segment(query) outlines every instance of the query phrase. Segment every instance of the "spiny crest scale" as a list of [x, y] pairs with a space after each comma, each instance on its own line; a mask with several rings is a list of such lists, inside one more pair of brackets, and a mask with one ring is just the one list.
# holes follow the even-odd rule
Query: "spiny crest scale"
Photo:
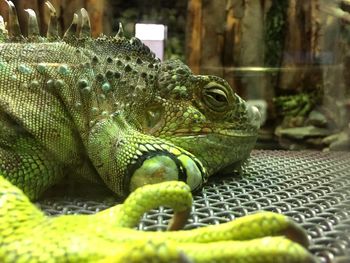
[[[58, 19], [56, 10], [52, 4], [48, 1], [45, 2], [45, 11], [49, 13], [48, 29], [45, 36], [40, 36], [37, 16], [32, 9], [26, 9], [28, 20], [28, 25], [27, 29], [28, 35], [26, 38], [21, 32], [17, 14], [14, 4], [11, 1], [3, 0], [7, 3], [9, 16], [8, 28], [5, 27], [6, 24], [0, 22], [0, 26], [1, 34], [0, 41], [18, 43], [53, 42], [62, 41], [73, 46], [78, 48], [83, 47], [92, 49], [94, 52], [96, 48], [102, 47], [104, 53], [113, 56], [118, 53], [135, 55], [135, 59], [138, 58], [137, 63], [140, 64], [140, 60], [150, 62], [151, 66], [155, 63], [159, 62], [149, 48], [138, 39], [134, 37], [130, 39], [124, 37], [124, 32], [122, 24], [120, 22], [118, 33], [113, 37], [109, 37], [102, 35], [96, 39], [91, 38], [91, 25], [88, 12], [83, 8], [76, 13], [74, 13], [72, 21], [62, 38], [58, 34]], [[128, 64], [126, 66], [125, 70], [129, 70]]]
[[57, 14], [56, 10], [51, 3], [47, 1], [45, 4], [46, 9], [49, 11], [50, 17], [48, 25], [47, 37], [50, 38], [57, 39], [59, 38], [58, 31], [58, 21]]
[[9, 18], [8, 24], [9, 26], [8, 30], [9, 36], [17, 37], [21, 36], [21, 32], [17, 14], [16, 9], [14, 5], [11, 1], [7, 1], [5, 0], [5, 4], [6, 2], [8, 6]]
[[35, 13], [34, 10], [30, 9], [25, 9], [26, 14], [27, 12], [28, 18], [28, 37], [32, 37], [39, 36], [39, 28], [37, 18]]

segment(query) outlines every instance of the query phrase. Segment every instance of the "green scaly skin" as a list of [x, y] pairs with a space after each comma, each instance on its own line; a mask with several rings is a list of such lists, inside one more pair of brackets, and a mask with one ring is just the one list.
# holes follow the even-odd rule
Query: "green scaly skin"
[[[237, 219], [228, 223], [185, 231], [155, 232], [142, 232], [134, 229], [143, 213], [162, 204], [173, 208], [175, 212], [175, 219], [191, 209], [192, 201], [190, 189], [185, 183], [174, 181], [145, 186], [134, 191], [125, 201], [123, 205], [119, 205], [93, 215], [71, 215], [52, 218], [46, 216], [34, 206], [22, 192], [0, 176], [0, 202], [3, 204], [0, 211], [0, 256], [1, 262], [56, 262], [121, 262], [144, 262], [148, 260], [154, 262], [203, 262], [250, 262], [314, 262], [313, 258], [302, 245], [307, 245], [307, 239], [302, 230], [286, 217], [275, 213], [264, 212]], [[282, 234], [296, 241], [296, 243], [282, 236]]]
[[[52, 6], [48, 3], [51, 19], [47, 37], [38, 37], [35, 13], [29, 11], [29, 36], [25, 38], [19, 34], [14, 6], [6, 1], [9, 7], [10, 27], [7, 32], [1, 24], [0, 65], [0, 256], [1, 262], [84, 262], [102, 260], [109, 262], [142, 262], [152, 259], [164, 262], [193, 260], [197, 262], [223, 261], [259, 262], [312, 262], [313, 258], [298, 242], [305, 246], [307, 240], [304, 233], [284, 216], [270, 213], [257, 214], [222, 225], [188, 231], [157, 233], [139, 232], [133, 229], [142, 214], [150, 208], [165, 205], [174, 208], [175, 214], [170, 229], [178, 229], [183, 225], [191, 207], [191, 190], [199, 189], [211, 174], [237, 166], [247, 158], [255, 143], [260, 116], [255, 108], [248, 108], [243, 100], [234, 93], [225, 80], [212, 76], [193, 75], [189, 68], [179, 61], [160, 62], [137, 38], [128, 39], [122, 36], [122, 29], [115, 38], [103, 36], [93, 40], [89, 35], [89, 21], [86, 11], [82, 9], [80, 19], [75, 14], [72, 25], [62, 40], [56, 33], [57, 18]], [[104, 184], [120, 196], [126, 196], [136, 189], [123, 204], [92, 216], [63, 216], [56, 218], [47, 217], [30, 203], [51, 186], [62, 180], [65, 174], [85, 177], [96, 183]], [[295, 242], [279, 237], [266, 236], [285, 235]]]

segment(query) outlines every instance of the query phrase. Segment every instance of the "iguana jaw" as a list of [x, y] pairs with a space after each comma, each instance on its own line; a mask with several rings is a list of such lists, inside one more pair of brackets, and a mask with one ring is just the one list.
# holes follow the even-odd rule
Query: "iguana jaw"
[[209, 176], [221, 170], [226, 167], [242, 162], [247, 159], [256, 142], [257, 136], [252, 134], [248, 136], [244, 136], [240, 135], [236, 136], [230, 136], [212, 133], [207, 134], [185, 135], [168, 138], [168, 140], [174, 144], [179, 146], [191, 153], [199, 159], [208, 172]]
[[170, 137], [197, 136], [204, 136], [210, 134], [219, 136], [236, 137], [256, 137], [260, 126], [260, 113], [259, 116], [254, 118], [248, 123], [239, 124], [228, 122], [219, 123], [217, 122], [206, 121], [199, 123], [193, 123], [187, 124], [179, 123], [175, 129], [169, 130], [166, 126], [164, 119], [160, 120], [158, 124], [153, 126], [152, 128], [145, 128], [144, 132], [148, 134], [166, 139]]
[[217, 136], [227, 137], [231, 137], [256, 138], [258, 133], [254, 130], [250, 130], [248, 131], [244, 130], [240, 130], [220, 129], [211, 129], [207, 127], [205, 127], [198, 131], [199, 132], [194, 132], [189, 129], [180, 129], [175, 131], [174, 134], [175, 136], [184, 137], [195, 137], [206, 136], [210, 134]]
[[[163, 122], [153, 131], [155, 135], [180, 147], [191, 153], [201, 161], [210, 175], [219, 171], [224, 168], [236, 163], [239, 163], [247, 159], [256, 142], [261, 117], [259, 111], [254, 107], [248, 107], [242, 106], [242, 114], [233, 115], [228, 113], [228, 117], [224, 120], [217, 118], [208, 118], [195, 108], [188, 106], [184, 115], [189, 112], [188, 115], [193, 116], [188, 122], [182, 118], [171, 120], [177, 124], [172, 126], [177, 128], [170, 129], [171, 124], [167, 125]], [[171, 112], [168, 109], [164, 112]]]

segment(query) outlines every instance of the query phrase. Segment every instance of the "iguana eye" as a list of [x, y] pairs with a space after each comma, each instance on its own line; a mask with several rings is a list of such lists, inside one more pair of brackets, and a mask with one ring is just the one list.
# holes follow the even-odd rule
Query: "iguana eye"
[[225, 109], [228, 104], [228, 100], [226, 92], [224, 87], [216, 83], [208, 83], [203, 89], [203, 98], [206, 105], [213, 110], [217, 111], [221, 111], [225, 110]]

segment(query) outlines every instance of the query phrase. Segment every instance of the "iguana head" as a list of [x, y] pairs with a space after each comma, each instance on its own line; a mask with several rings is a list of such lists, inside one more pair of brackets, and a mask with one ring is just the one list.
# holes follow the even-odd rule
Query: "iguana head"
[[[256, 107], [250, 107], [236, 94], [225, 80], [214, 76], [194, 75], [187, 66], [178, 60], [161, 62], [136, 38], [130, 40], [120, 36], [115, 38], [102, 38], [92, 41], [87, 48], [100, 58], [99, 65], [94, 66], [96, 76], [100, 76], [97, 84], [98, 88], [94, 96], [106, 95], [106, 102], [102, 103], [96, 102], [100, 112], [106, 112], [111, 114], [100, 115], [92, 121], [91, 133], [107, 133], [99, 138], [113, 143], [112, 147], [107, 144], [108, 154], [101, 155], [101, 144], [96, 145], [96, 136], [88, 148], [93, 150], [92, 159], [99, 173], [109, 187], [116, 192], [127, 192], [145, 184], [169, 180], [184, 180], [194, 189], [198, 189], [209, 176], [234, 165], [239, 165], [247, 158], [255, 143], [260, 122], [260, 115]], [[107, 93], [102, 90], [106, 82], [110, 89]]]
[[[135, 75], [128, 80], [131, 87], [125, 90], [122, 86], [115, 90], [113, 97], [119, 97], [119, 107], [117, 116], [113, 122], [118, 124], [115, 130], [119, 141], [118, 150], [113, 151], [117, 156], [118, 167], [126, 167], [123, 171], [116, 172], [122, 174], [123, 182], [123, 189], [132, 190], [144, 184], [159, 182], [165, 180], [182, 180], [187, 182], [193, 190], [199, 188], [207, 179], [210, 175], [236, 165], [238, 166], [247, 159], [255, 143], [260, 122], [260, 115], [256, 107], [248, 107], [244, 101], [236, 94], [225, 80], [214, 76], [194, 75], [186, 65], [179, 61], [156, 62], [150, 67], [132, 65]], [[112, 170], [99, 171], [103, 178], [113, 178], [107, 180], [107, 185], [119, 185], [114, 182]], [[116, 71], [123, 71], [122, 67]], [[143, 72], [146, 76], [140, 77]]]
[[260, 115], [257, 108], [248, 106], [232, 89], [224, 79], [214, 76], [194, 75], [188, 67], [179, 60], [161, 62], [158, 70], [154, 90], [155, 94], [152, 101], [147, 102], [143, 111], [139, 113], [142, 117], [142, 132], [168, 141], [188, 151], [198, 158], [210, 175], [246, 159], [254, 146], [257, 136], [257, 132], [260, 125]]

